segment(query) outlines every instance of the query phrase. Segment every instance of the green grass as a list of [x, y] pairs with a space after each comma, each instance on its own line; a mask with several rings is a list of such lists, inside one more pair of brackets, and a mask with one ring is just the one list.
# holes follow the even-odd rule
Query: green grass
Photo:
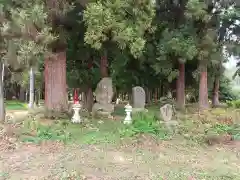
[[32, 142], [39, 143], [45, 140], [57, 141], [61, 141], [65, 143], [90, 144], [94, 144], [109, 143], [113, 144], [119, 142], [121, 139], [121, 134], [118, 129], [123, 126], [120, 122], [105, 120], [107, 121], [99, 121], [95, 119], [91, 119], [91, 120], [82, 124], [72, 124], [69, 120], [65, 120], [53, 121], [48, 124], [30, 120], [26, 120], [23, 125], [22, 129], [21, 136], [22, 141], [28, 141]]
[[[94, 119], [84, 120], [84, 123], [80, 124], [72, 124], [70, 120], [64, 120], [50, 121], [50, 125], [41, 122], [29, 120], [25, 121], [23, 129], [23, 141], [29, 141], [39, 143], [44, 140], [61, 141], [65, 143], [90, 144], [99, 144], [106, 143], [115, 144], [119, 142], [123, 139], [138, 137], [138, 135], [145, 134], [153, 136], [161, 140], [169, 140], [173, 138], [183, 138], [190, 142], [199, 143], [199, 144], [206, 143], [210, 137], [228, 134], [232, 135], [233, 139], [240, 140], [239, 127], [236, 123], [228, 125], [215, 124], [217, 123], [216, 117], [220, 115], [224, 117], [227, 116], [229, 112], [217, 109], [210, 112], [206, 112], [206, 117], [201, 117], [194, 115], [182, 115], [178, 121], [178, 125], [170, 129], [160, 122], [160, 113], [157, 107], [151, 106], [146, 114], [145, 112], [133, 114], [133, 121], [132, 125], [125, 125], [122, 123], [124, 118], [123, 114], [118, 120], [100, 120]], [[119, 106], [114, 113], [120, 115], [123, 109]], [[29, 132], [34, 132], [34, 135], [28, 136]]]
[[7, 111], [8, 110], [27, 110], [27, 104], [22, 102], [16, 101], [6, 101], [5, 103]]
[[22, 138], [23, 141], [29, 141], [39, 143], [44, 140], [61, 141], [65, 143], [90, 144], [101, 144], [106, 143], [115, 144], [119, 143], [123, 139], [127, 139], [137, 137], [138, 135], [145, 134], [153, 136], [160, 139], [168, 139], [170, 133], [164, 126], [159, 123], [159, 118], [155, 114], [150, 112], [146, 113], [141, 112], [133, 115], [133, 123], [130, 125], [123, 125], [124, 115], [118, 120], [102, 120], [92, 119], [86, 120], [81, 124], [72, 124], [70, 120], [58, 120], [56, 121], [50, 120], [46, 123], [47, 122], [40, 121], [26, 120], [23, 125]]

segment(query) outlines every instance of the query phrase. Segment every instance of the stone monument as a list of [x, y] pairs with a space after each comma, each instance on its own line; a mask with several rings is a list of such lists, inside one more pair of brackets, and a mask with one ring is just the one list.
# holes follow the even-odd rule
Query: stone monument
[[96, 99], [97, 102], [93, 105], [92, 111], [93, 115], [97, 115], [97, 114], [101, 115], [105, 115], [110, 116], [111, 114], [114, 110], [114, 105], [112, 104], [112, 100], [114, 93], [113, 89], [112, 80], [111, 78], [105, 77], [99, 82], [95, 91]]
[[168, 104], [166, 104], [160, 108], [161, 115], [164, 121], [167, 122], [172, 120], [173, 113], [173, 109], [172, 105]]
[[132, 101], [133, 107], [135, 110], [143, 110], [145, 109], [146, 97], [145, 91], [142, 87], [138, 86], [137, 86], [133, 88], [132, 91], [132, 99], [133, 97]]
[[172, 120], [173, 114], [173, 106], [170, 104], [166, 104], [160, 108], [161, 116], [163, 118], [164, 122], [169, 129], [172, 130], [172, 126], [175, 126], [179, 124], [177, 123], [179, 122]]

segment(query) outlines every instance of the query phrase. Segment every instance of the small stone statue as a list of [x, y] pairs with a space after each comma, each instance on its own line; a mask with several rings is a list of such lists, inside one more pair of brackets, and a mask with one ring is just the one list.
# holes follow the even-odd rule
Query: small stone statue
[[79, 114], [79, 112], [82, 106], [81, 105], [79, 102], [78, 94], [76, 90], [75, 89], [74, 96], [74, 100], [73, 109], [74, 113], [71, 121], [74, 123], [80, 123], [82, 122], [81, 118]]
[[132, 122], [131, 114], [132, 110], [132, 106], [128, 103], [125, 107], [126, 116], [124, 120], [124, 124], [131, 124]]

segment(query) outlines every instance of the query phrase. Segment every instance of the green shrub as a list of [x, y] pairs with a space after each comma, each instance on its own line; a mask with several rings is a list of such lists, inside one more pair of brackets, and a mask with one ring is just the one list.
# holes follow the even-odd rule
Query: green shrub
[[228, 101], [226, 102], [229, 108], [230, 107], [231, 107], [239, 109], [240, 107], [240, 99], [238, 100], [232, 101]]
[[56, 141], [60, 141], [66, 143], [70, 138], [71, 140], [71, 134], [65, 131], [63, 127], [61, 127], [55, 128], [57, 127], [43, 125], [39, 123], [36, 121], [27, 121], [24, 123], [24, 127], [23, 127], [25, 131], [22, 132], [22, 140], [25, 142], [29, 142], [40, 143], [43, 141], [47, 140]]
[[211, 129], [218, 134], [223, 134], [228, 133], [229, 135], [231, 131], [232, 133], [233, 127], [232, 126], [225, 124], [218, 124], [214, 125]]
[[210, 132], [214, 133], [218, 135], [224, 134], [228, 134], [231, 135], [234, 140], [240, 140], [240, 125], [238, 124], [230, 124], [232, 125], [224, 124], [215, 124], [215, 125], [211, 127], [212, 128], [206, 130], [206, 133]]
[[229, 107], [233, 107], [233, 101], [226, 101], [227, 106]]
[[231, 127], [228, 133], [231, 135], [232, 135], [233, 139], [236, 140], [240, 140], [240, 124], [233, 124], [235, 125], [231, 125]]
[[234, 107], [236, 108], [240, 108], [240, 100], [236, 100], [235, 102], [234, 100]]
[[151, 134], [159, 137], [164, 139], [167, 137], [168, 133], [168, 132], [165, 127], [161, 125], [160, 120], [156, 114], [148, 112], [149, 113], [143, 112], [139, 112], [135, 114], [134, 113], [132, 120], [133, 118], [133, 123], [130, 125], [124, 126], [124, 127], [119, 129], [121, 137], [122, 136], [133, 136], [141, 134]]

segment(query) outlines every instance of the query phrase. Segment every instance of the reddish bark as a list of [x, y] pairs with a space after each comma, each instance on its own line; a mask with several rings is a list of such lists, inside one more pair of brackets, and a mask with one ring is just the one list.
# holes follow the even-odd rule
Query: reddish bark
[[203, 70], [202, 72], [201, 70], [200, 76], [199, 91], [199, 108], [202, 109], [207, 109], [209, 107], [208, 98], [208, 92], [207, 77], [207, 70]]
[[[0, 123], [4, 123], [5, 119], [6, 112], [5, 111], [4, 95], [4, 86], [3, 79], [1, 79], [0, 82]], [[3, 71], [3, 67], [4, 65], [1, 61], [0, 64], [0, 68], [1, 78], [3, 75], [2, 76]]]
[[177, 85], [176, 92], [177, 90], [176, 94], [177, 106], [179, 109], [183, 109], [185, 106], [185, 64], [183, 63], [179, 63], [179, 75], [177, 79]]
[[212, 104], [214, 107], [219, 105], [220, 104], [219, 101], [219, 77], [217, 76], [215, 76], [214, 82], [213, 93], [212, 100]]
[[63, 111], [67, 110], [68, 107], [67, 96], [66, 73], [66, 55], [65, 51], [61, 52], [58, 52], [52, 57], [45, 59], [45, 105], [47, 109], [57, 111]]

